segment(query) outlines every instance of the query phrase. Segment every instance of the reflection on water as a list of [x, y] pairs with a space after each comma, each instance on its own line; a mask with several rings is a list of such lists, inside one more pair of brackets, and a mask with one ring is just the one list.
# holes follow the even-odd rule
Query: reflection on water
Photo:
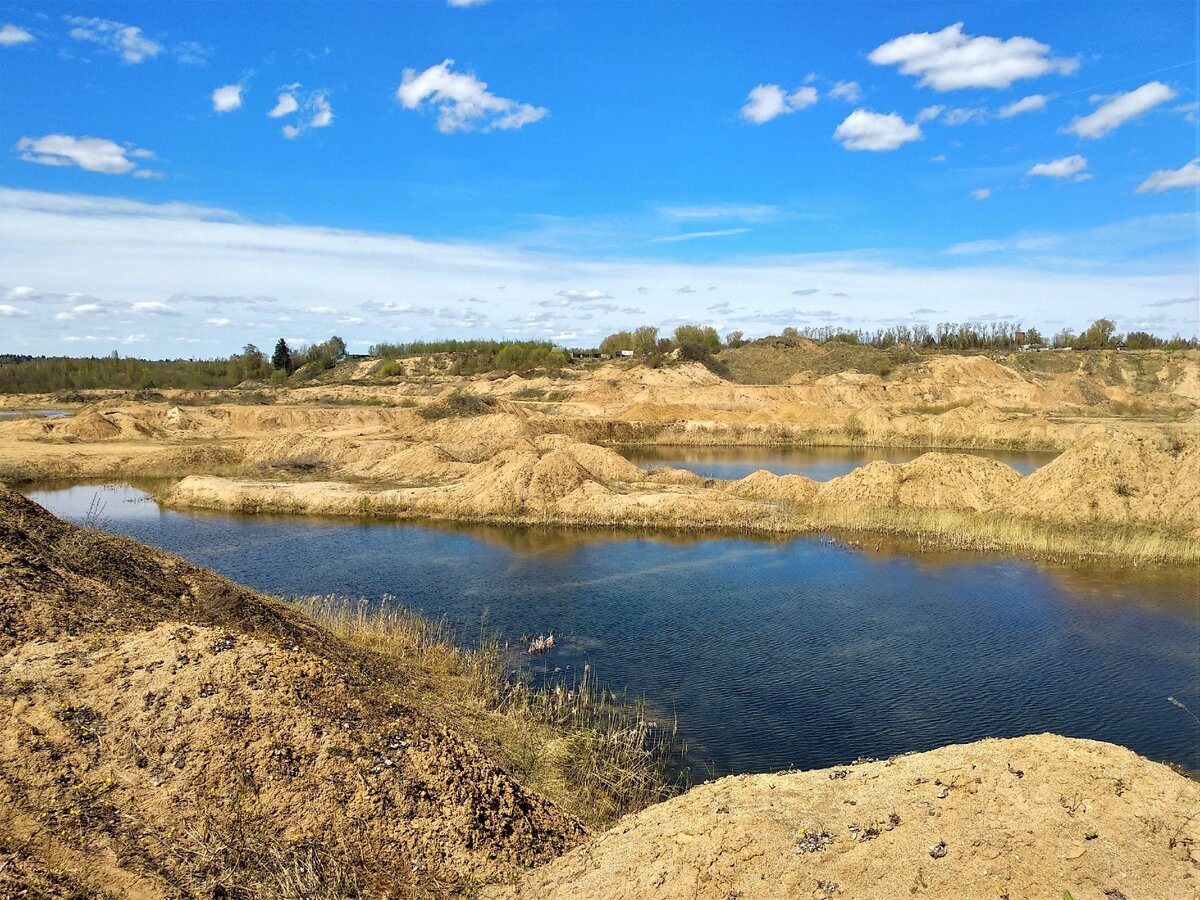
[[[666, 467], [689, 470], [706, 478], [740, 479], [761, 468], [778, 475], [800, 474], [820, 482], [844, 475], [865, 464], [878, 460], [894, 463], [908, 462], [929, 451], [921, 449], [854, 447], [639, 447], [615, 448], [625, 457], [643, 468]], [[1057, 453], [1016, 451], [954, 450], [1000, 461], [1027, 475], [1056, 457]]]
[[32, 416], [48, 418], [56, 418], [68, 416], [72, 414], [72, 410], [54, 409], [31, 409], [9, 410], [0, 409], [0, 420], [15, 419], [27, 416]]
[[1200, 574], [1195, 571], [1112, 569], [1085, 572], [988, 555], [903, 553], [896, 545], [862, 550], [822, 537], [774, 540], [566, 530], [436, 526], [187, 513], [161, 509], [137, 489], [112, 486], [37, 490], [31, 495], [57, 513], [80, 519], [100, 492], [107, 528], [165, 548], [260, 589], [279, 594], [338, 593], [375, 598], [387, 593], [474, 636], [484, 618], [511, 640], [553, 630], [561, 642], [543, 661], [570, 673], [589, 661], [608, 684], [627, 687], [677, 719], [698, 764], [710, 762], [718, 773], [817, 767], [980, 738], [1050, 731], [1125, 744], [1146, 755], [1200, 769], [1200, 725], [1165, 699], [1170, 694], [1200, 712]]

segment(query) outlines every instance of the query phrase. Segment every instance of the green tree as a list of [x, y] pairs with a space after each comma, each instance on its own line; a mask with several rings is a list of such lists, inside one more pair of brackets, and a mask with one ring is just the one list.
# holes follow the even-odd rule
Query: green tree
[[1105, 318], [1094, 320], [1092, 325], [1081, 334], [1079, 340], [1081, 345], [1089, 349], [1102, 349], [1114, 344], [1115, 323]]
[[626, 330], [623, 330], [607, 336], [601, 342], [599, 348], [602, 353], [613, 355], [623, 350], [634, 350], [634, 338], [632, 333]]
[[272, 358], [272, 368], [277, 371], [282, 371], [289, 375], [294, 371], [294, 367], [291, 352], [284, 338], [280, 338], [276, 344]]
[[658, 328], [654, 326], [642, 326], [634, 330], [632, 337], [632, 344], [631, 348], [635, 353], [644, 354], [648, 354], [655, 351], [658, 338]]
[[746, 343], [743, 332], [739, 330], [735, 330], [728, 333], [725, 340], [726, 346], [733, 348], [737, 348], [742, 346]]
[[674, 331], [673, 338], [676, 345], [681, 346], [686, 343], [696, 344], [711, 352], [720, 349], [720, 338], [715, 328], [710, 326], [680, 325]]

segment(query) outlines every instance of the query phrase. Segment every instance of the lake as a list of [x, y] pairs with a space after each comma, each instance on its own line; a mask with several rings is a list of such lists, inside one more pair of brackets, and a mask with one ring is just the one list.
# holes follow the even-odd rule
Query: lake
[[16, 419], [25, 416], [35, 416], [49, 418], [57, 418], [72, 415], [73, 411], [60, 409], [0, 409], [0, 420]]
[[115, 485], [30, 490], [31, 497], [60, 515], [79, 521], [99, 494], [106, 528], [170, 550], [258, 589], [281, 595], [338, 593], [376, 599], [387, 593], [435, 618], [445, 616], [471, 641], [484, 619], [510, 640], [553, 630], [559, 646], [535, 664], [570, 674], [589, 661], [601, 681], [645, 697], [658, 713], [677, 716], [698, 776], [826, 766], [983, 738], [1049, 731], [1124, 744], [1147, 756], [1200, 770], [1200, 724], [1166, 700], [1170, 694], [1200, 712], [1200, 572], [1110, 567], [1088, 572], [991, 555], [905, 553], [898, 548], [864, 551], [820, 537], [782, 539], [704, 538], [632, 533], [421, 525], [180, 512], [160, 508], [137, 488]]
[[[614, 448], [626, 458], [644, 469], [664, 467], [689, 470], [705, 478], [724, 479], [740, 479], [762, 468], [777, 475], [798, 474], [819, 481], [826, 481], [846, 474], [872, 461], [881, 460], [893, 463], [907, 463], [930, 450], [917, 448], [830, 447], [660, 447], [631, 446]], [[945, 451], [968, 454], [999, 460], [1025, 475], [1058, 457], [1056, 452], [970, 450]]]

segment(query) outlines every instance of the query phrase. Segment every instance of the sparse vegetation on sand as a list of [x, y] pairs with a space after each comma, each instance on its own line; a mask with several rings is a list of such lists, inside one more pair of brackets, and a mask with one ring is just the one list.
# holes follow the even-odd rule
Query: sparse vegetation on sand
[[644, 701], [605, 689], [585, 665], [579, 676], [534, 678], [519, 662], [528, 652], [512, 648], [484, 626], [473, 643], [441, 621], [433, 621], [398, 604], [393, 597], [376, 602], [333, 596], [314, 596], [291, 601], [308, 616], [338, 636], [389, 661], [418, 667], [430, 677], [425, 702], [442, 714], [449, 710], [470, 717], [472, 732], [486, 740], [525, 785], [545, 795], [590, 826], [605, 828], [621, 816], [672, 796], [686, 785], [682, 763], [686, 748], [678, 742], [675, 722], [653, 718]]
[[136, 542], [60, 521], [21, 496], [0, 485], [0, 735], [0, 896], [30, 884], [48, 895], [103, 896], [268, 898], [457, 897], [572, 847], [586, 834], [580, 818], [599, 826], [674, 791], [667, 775], [672, 733], [653, 728], [642, 706], [624, 703], [590, 682], [535, 687], [513, 676], [493, 639], [470, 651], [456, 646], [448, 629], [391, 605], [375, 606], [326, 598], [284, 604]]
[[[89, 897], [362, 898], [705, 898], [802, 896], [835, 882], [846, 896], [977, 896], [999, 887], [1014, 896], [1040, 896], [1060, 885], [1083, 897], [1093, 887], [1168, 896], [1197, 866], [1199, 787], [1187, 778], [1119, 747], [1046, 735], [977, 743], [825, 771], [725, 778], [678, 796], [669, 771], [675, 732], [653, 726], [645, 708], [597, 688], [589, 671], [573, 682], [541, 684], [514, 676], [507, 655], [528, 653], [528, 639], [509, 652], [485, 631], [467, 648], [450, 629], [395, 606], [325, 597], [282, 604], [160, 551], [98, 531], [104, 512], [97, 506], [83, 529], [61, 521], [9, 489], [0, 489], [0, 895]], [[603, 825], [633, 813], [579, 850], [588, 823]]]

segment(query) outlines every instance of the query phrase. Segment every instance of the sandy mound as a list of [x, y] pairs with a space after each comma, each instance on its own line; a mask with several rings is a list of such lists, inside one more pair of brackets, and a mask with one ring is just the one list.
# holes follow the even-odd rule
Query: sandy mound
[[991, 740], [833, 770], [724, 778], [623, 820], [616, 827], [526, 878], [516, 889], [490, 888], [483, 896], [573, 900], [781, 898], [868, 898], [1063, 897], [1066, 890], [1078, 900], [1200, 896], [1200, 785], [1118, 746], [1048, 735]]
[[1093, 522], [1141, 522], [1195, 530], [1200, 528], [1200, 441], [1179, 432], [1149, 436], [1129, 431], [1117, 430], [1093, 436], [1073, 445], [1053, 461], [1028, 476], [1006, 503], [1010, 510], [1027, 516], [1071, 523]]
[[413, 710], [406, 675], [348, 648], [295, 612], [194, 566], [133, 542], [87, 532], [61, 522], [0, 486], [0, 822], [0, 841], [22, 843], [54, 861], [71, 852], [82, 855], [84, 870], [110, 884], [136, 877], [146, 896], [258, 896], [258, 886], [293, 872], [303, 886], [294, 896], [316, 896], [317, 881], [338, 886], [339, 895], [440, 896], [467, 883], [490, 879], [570, 847], [583, 834], [579, 824], [524, 789], [453, 728]]
[[816, 503], [830, 506], [860, 505], [885, 508], [903, 506], [921, 508], [987, 510], [1006, 500], [1022, 478], [1013, 468], [994, 460], [963, 454], [927, 453], [908, 463], [899, 465], [875, 461], [820, 486], [816, 493]]
[[814, 480], [803, 476], [792, 474], [780, 476], [764, 470], [759, 470], [731, 485], [728, 490], [737, 496], [754, 499], [786, 501], [795, 504], [807, 503], [811, 501], [821, 485]]

